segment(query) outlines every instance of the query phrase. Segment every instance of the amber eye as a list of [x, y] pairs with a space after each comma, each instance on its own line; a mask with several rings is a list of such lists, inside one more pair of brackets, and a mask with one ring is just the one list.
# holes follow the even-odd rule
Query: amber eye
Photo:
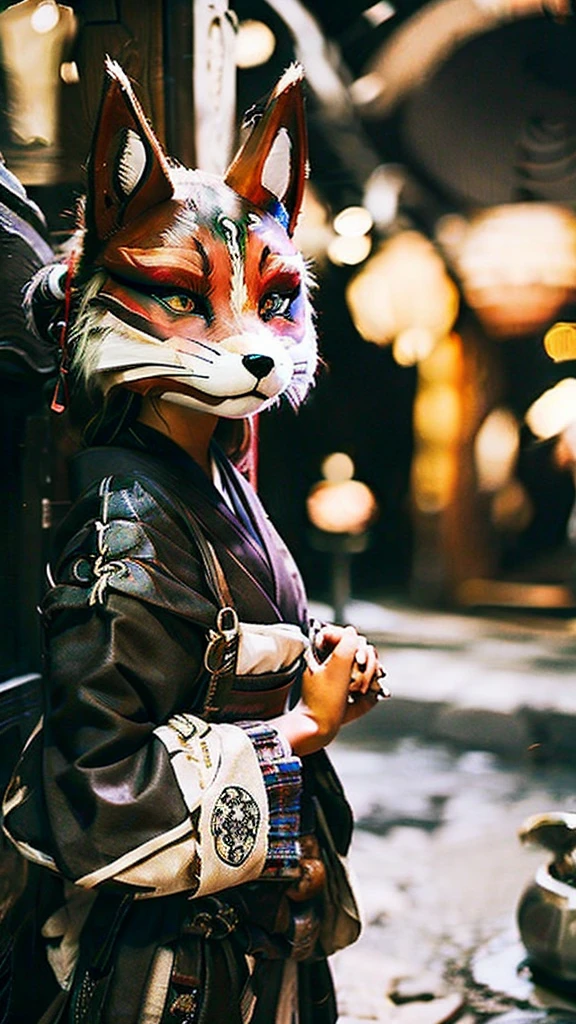
[[158, 300], [164, 306], [172, 312], [178, 314], [188, 314], [201, 313], [198, 301], [194, 296], [183, 292], [178, 292], [161, 296], [157, 296]]
[[261, 301], [259, 307], [259, 313], [262, 319], [266, 321], [276, 316], [289, 316], [290, 308], [294, 297], [294, 293], [269, 292]]

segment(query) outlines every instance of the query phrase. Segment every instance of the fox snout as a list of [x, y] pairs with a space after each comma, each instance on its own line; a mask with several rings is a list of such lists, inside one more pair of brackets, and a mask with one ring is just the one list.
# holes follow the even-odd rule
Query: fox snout
[[254, 354], [250, 354], [242, 357], [242, 364], [249, 372], [255, 376], [258, 381], [269, 375], [274, 368], [274, 361], [272, 357], [264, 355]]

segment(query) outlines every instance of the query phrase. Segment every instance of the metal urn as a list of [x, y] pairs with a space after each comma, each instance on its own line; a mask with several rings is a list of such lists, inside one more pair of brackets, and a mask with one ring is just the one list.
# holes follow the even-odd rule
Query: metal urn
[[527, 950], [530, 967], [542, 983], [576, 991], [576, 854], [576, 813], [550, 812], [531, 816], [525, 821], [519, 831], [521, 842], [539, 846], [552, 853], [553, 857], [549, 863], [538, 868], [533, 882], [528, 885], [520, 898], [517, 915], [521, 938]]

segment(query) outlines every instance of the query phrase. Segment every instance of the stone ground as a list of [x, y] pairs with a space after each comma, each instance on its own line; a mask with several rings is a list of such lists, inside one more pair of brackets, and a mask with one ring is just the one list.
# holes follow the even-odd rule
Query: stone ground
[[[576, 687], [573, 673], [576, 635], [570, 623], [506, 623], [383, 609], [357, 603], [355, 620], [382, 648], [394, 697], [349, 729], [332, 746], [332, 754], [353, 806], [357, 823], [351, 858], [364, 904], [365, 929], [358, 943], [333, 957], [342, 1024], [378, 1021], [393, 1024], [439, 1024], [456, 1019], [465, 1024], [518, 1007], [576, 1007], [517, 976], [516, 967], [523, 954], [515, 927], [515, 909], [521, 893], [546, 855], [520, 846], [516, 831], [527, 815], [553, 809], [574, 809], [576, 793], [576, 758], [571, 759], [568, 738], [576, 722]], [[533, 707], [540, 713], [540, 737], [558, 716], [565, 724], [560, 758], [558, 743], [536, 741], [517, 724], [520, 711], [528, 718]], [[438, 715], [458, 712], [458, 728], [447, 735], [438, 730]], [[409, 706], [410, 715], [393, 713], [394, 702]]]

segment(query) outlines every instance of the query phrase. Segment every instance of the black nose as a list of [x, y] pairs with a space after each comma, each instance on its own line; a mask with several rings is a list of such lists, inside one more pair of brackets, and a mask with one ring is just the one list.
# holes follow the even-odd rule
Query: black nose
[[248, 371], [259, 381], [268, 375], [274, 367], [274, 360], [268, 356], [256, 354], [251, 354], [243, 357], [242, 362]]

